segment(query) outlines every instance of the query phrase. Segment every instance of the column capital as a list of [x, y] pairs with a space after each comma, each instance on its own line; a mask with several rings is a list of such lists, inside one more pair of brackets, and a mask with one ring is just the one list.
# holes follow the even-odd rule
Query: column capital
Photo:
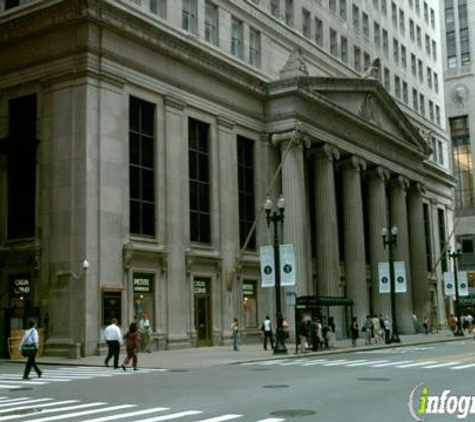
[[424, 184], [420, 182], [413, 182], [409, 188], [411, 192], [415, 194], [420, 196], [425, 193], [425, 184]]
[[410, 184], [410, 182], [408, 178], [402, 175], [397, 175], [392, 179], [389, 181], [390, 185], [403, 191], [405, 191], [409, 188]]
[[390, 179], [390, 171], [384, 167], [380, 166], [376, 166], [378, 167], [368, 169], [364, 174], [365, 178], [369, 179], [376, 178], [374, 179], [379, 179], [383, 182], [385, 183], [389, 181]]
[[357, 172], [365, 171], [367, 167], [367, 162], [363, 158], [354, 155], [350, 157], [340, 161], [337, 166], [338, 171], [339, 170], [350, 170], [359, 171]]
[[287, 148], [288, 143], [291, 143], [291, 147], [296, 148], [296, 147], [309, 149], [311, 145], [311, 138], [308, 134], [298, 127], [295, 129], [290, 131], [278, 133], [273, 133], [271, 136], [271, 142], [275, 147], [279, 146], [283, 149]]
[[314, 149], [313, 149], [309, 152], [309, 156], [316, 159], [326, 158], [330, 161], [335, 161], [340, 159], [340, 153], [339, 149], [330, 144], [326, 143], [324, 145], [318, 148]]

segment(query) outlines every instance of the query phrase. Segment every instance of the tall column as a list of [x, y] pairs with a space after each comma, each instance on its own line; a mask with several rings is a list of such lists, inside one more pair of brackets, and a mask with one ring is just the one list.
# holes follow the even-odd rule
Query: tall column
[[391, 312], [390, 294], [381, 294], [379, 291], [379, 271], [378, 267], [380, 262], [387, 262], [388, 257], [383, 244], [381, 233], [381, 229], [388, 226], [387, 217], [387, 208], [386, 183], [389, 179], [389, 171], [382, 167], [379, 167], [366, 173], [366, 177], [368, 189], [368, 202], [369, 240], [371, 271], [372, 287], [371, 296], [373, 312], [385, 316], [390, 316]]
[[403, 261], [405, 264], [407, 289], [407, 293], [396, 293], [396, 299], [397, 321], [399, 330], [399, 334], [411, 334], [415, 332], [412, 317], [413, 312], [412, 305], [411, 272], [411, 265], [409, 245], [408, 224], [406, 197], [406, 191], [409, 186], [409, 180], [405, 177], [400, 175], [390, 182], [389, 190], [390, 210], [390, 226], [395, 225], [398, 229], [397, 241], [394, 251], [394, 261]]
[[186, 125], [184, 112], [186, 104], [173, 97], [165, 97], [165, 133], [166, 177], [168, 182], [166, 188], [166, 208], [168, 224], [166, 240], [169, 253], [168, 258], [167, 285], [167, 304], [174, 308], [169, 310], [173, 315], [168, 321], [168, 347], [173, 348], [189, 345], [190, 341], [187, 331], [187, 322], [189, 318], [189, 295], [193, 291], [187, 284], [187, 276], [185, 258], [185, 245], [189, 243], [185, 231], [189, 221], [188, 210], [184, 205], [188, 203], [188, 188], [186, 183], [187, 177], [183, 177], [183, 171], [187, 172], [188, 166], [187, 154], [188, 148], [176, 140], [188, 139], [185, 133]]
[[339, 159], [339, 151], [334, 147], [326, 143], [323, 147], [316, 151], [313, 155], [315, 167], [315, 217], [316, 239], [316, 253], [317, 257], [316, 262], [316, 291], [318, 295], [333, 296], [341, 296], [340, 279], [340, 266], [338, 236], [338, 225], [335, 192], [334, 167], [334, 161]]
[[411, 272], [413, 295], [413, 308], [419, 322], [426, 316], [430, 317], [430, 302], [427, 265], [426, 260], [425, 228], [423, 211], [422, 194], [424, 190], [420, 183], [417, 183], [408, 190], [408, 212], [410, 239], [411, 267]]
[[368, 313], [369, 315], [369, 295], [366, 277], [365, 243], [364, 232], [363, 205], [362, 199], [361, 182], [361, 171], [366, 170], [366, 162], [357, 156], [353, 156], [338, 165], [338, 169], [342, 171], [343, 197], [343, 220], [344, 240], [345, 262], [345, 273], [346, 295], [352, 299], [354, 303], [354, 315], [362, 322]]

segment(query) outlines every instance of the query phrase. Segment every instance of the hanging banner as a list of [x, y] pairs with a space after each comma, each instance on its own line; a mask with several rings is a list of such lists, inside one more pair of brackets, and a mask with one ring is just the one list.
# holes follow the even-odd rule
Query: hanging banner
[[280, 276], [281, 286], [295, 286], [295, 259], [294, 244], [287, 244], [279, 246], [280, 268]]
[[394, 264], [395, 287], [395, 293], [403, 293], [407, 292], [407, 286], [405, 269], [405, 265], [404, 261], [396, 261], [392, 264]]
[[269, 287], [274, 287], [275, 285], [274, 250], [273, 246], [261, 246], [260, 249], [261, 286], [262, 288]]
[[458, 295], [461, 296], [469, 296], [468, 283], [467, 272], [457, 272], [458, 290]]
[[380, 295], [381, 294], [385, 294], [390, 293], [391, 289], [390, 282], [390, 274], [389, 263], [387, 262], [379, 262], [378, 265], [379, 290]]
[[454, 275], [452, 272], [444, 272], [443, 275], [445, 296], [455, 296], [455, 292]]

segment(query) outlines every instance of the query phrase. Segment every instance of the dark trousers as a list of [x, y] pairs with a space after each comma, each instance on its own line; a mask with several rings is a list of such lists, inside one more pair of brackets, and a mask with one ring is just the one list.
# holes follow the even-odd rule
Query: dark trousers
[[138, 358], [135, 350], [137, 350], [134, 348], [126, 348], [126, 353], [127, 355], [125, 359], [124, 360], [124, 365], [128, 365], [132, 360], [132, 364], [133, 368], [137, 368]]
[[272, 349], [274, 349], [274, 344], [273, 340], [272, 331], [264, 331], [264, 341], [263, 346], [266, 351], [267, 349], [267, 343], [268, 339], [270, 340], [270, 344]]
[[27, 378], [29, 375], [32, 368], [34, 369], [38, 376], [41, 376], [42, 372], [38, 367], [36, 364], [36, 353], [35, 355], [28, 357], [28, 359], [25, 368], [23, 378]]
[[390, 332], [391, 334], [390, 330], [385, 329], [385, 342], [386, 344], [390, 344], [391, 340], [390, 339]]
[[118, 340], [109, 340], [111, 341], [106, 341], [106, 342], [108, 346], [108, 354], [105, 360], [106, 365], [108, 365], [109, 360], [113, 357], [114, 361], [114, 368], [117, 369], [118, 367], [120, 348], [120, 344]]

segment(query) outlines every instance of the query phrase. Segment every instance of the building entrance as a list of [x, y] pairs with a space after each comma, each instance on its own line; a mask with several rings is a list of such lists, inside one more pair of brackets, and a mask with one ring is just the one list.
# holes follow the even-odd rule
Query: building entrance
[[212, 333], [211, 297], [210, 286], [211, 284], [209, 279], [194, 279], [194, 316], [195, 328], [197, 335], [198, 346], [213, 346]]

